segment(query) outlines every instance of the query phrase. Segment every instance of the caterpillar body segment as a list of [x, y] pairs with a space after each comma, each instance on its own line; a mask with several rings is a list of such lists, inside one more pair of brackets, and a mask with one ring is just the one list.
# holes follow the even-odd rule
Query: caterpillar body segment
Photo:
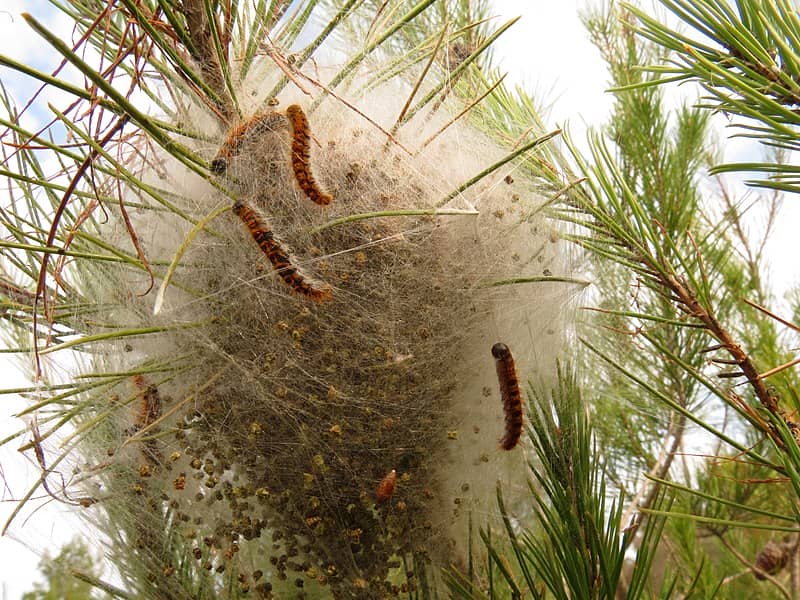
[[324, 206], [330, 204], [334, 197], [320, 189], [311, 171], [310, 164], [310, 132], [308, 120], [301, 107], [295, 103], [286, 108], [286, 115], [292, 127], [291, 164], [298, 185], [308, 198], [317, 204]]
[[233, 207], [233, 211], [244, 223], [254, 240], [272, 264], [273, 268], [294, 292], [318, 302], [326, 301], [332, 299], [332, 288], [327, 284], [321, 285], [306, 278], [298, 268], [294, 267], [288, 254], [275, 237], [266, 220], [255, 207], [246, 202], [237, 202]]
[[211, 171], [217, 175], [224, 175], [230, 165], [231, 160], [239, 154], [242, 145], [248, 135], [256, 135], [276, 130], [285, 125], [285, 117], [277, 111], [268, 111], [270, 112], [259, 113], [244, 122], [234, 126], [228, 131], [224, 142], [211, 162]]
[[496, 343], [490, 351], [495, 359], [496, 369], [505, 415], [505, 432], [499, 443], [503, 450], [512, 450], [518, 443], [521, 436], [523, 423], [523, 415], [521, 395], [514, 360], [509, 347], [502, 343]]

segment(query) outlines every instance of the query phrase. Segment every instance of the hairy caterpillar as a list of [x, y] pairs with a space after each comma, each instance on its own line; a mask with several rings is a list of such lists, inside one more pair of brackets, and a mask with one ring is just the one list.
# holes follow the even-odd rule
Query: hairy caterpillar
[[512, 450], [517, 444], [522, 433], [523, 417], [521, 395], [513, 357], [508, 347], [502, 343], [495, 343], [490, 351], [495, 359], [496, 369], [505, 415], [505, 432], [500, 441], [500, 447], [504, 450]]
[[305, 114], [300, 106], [295, 103], [286, 108], [286, 114], [292, 126], [291, 163], [298, 185], [310, 200], [320, 205], [328, 205], [333, 199], [331, 195], [320, 190], [311, 172], [309, 156], [310, 140], [309, 124]]
[[277, 129], [285, 123], [285, 118], [281, 113], [274, 111], [256, 114], [248, 120], [231, 128], [228, 132], [225, 140], [211, 163], [211, 171], [218, 175], [223, 175], [226, 171], [231, 160], [237, 155], [246, 136], [252, 133], [257, 134]]
[[396, 469], [392, 469], [381, 481], [376, 488], [376, 497], [378, 502], [383, 502], [387, 501], [392, 497], [395, 487], [397, 479]]
[[[143, 375], [135, 375], [133, 379], [133, 384], [139, 391], [139, 399], [140, 403], [134, 424], [131, 429], [133, 434], [152, 425], [161, 415], [162, 403], [159, 391], [156, 385], [149, 384]], [[143, 442], [142, 454], [147, 462], [156, 465], [161, 463], [163, 458], [157, 444], [156, 440], [148, 437]]]
[[137, 431], [148, 427], [160, 417], [162, 408], [162, 404], [159, 392], [157, 386], [147, 383], [146, 379], [141, 375], [137, 375], [133, 377], [133, 382], [135, 386], [141, 392], [139, 393], [140, 403], [135, 422], [135, 426]]
[[275, 238], [264, 217], [250, 203], [238, 202], [233, 207], [233, 211], [243, 222], [247, 227], [251, 235], [286, 284], [295, 292], [318, 302], [329, 300], [332, 296], [332, 288], [327, 284], [321, 287], [310, 281], [292, 264], [286, 252]]

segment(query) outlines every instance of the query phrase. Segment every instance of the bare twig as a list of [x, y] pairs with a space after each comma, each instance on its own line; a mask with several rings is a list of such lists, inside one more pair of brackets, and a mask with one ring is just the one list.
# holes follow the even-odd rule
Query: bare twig
[[658, 492], [660, 485], [651, 478], [665, 479], [682, 440], [685, 423], [685, 417], [673, 411], [671, 415], [668, 429], [665, 435], [661, 450], [655, 463], [646, 476], [635, 496], [631, 501], [623, 514], [620, 522], [622, 527], [631, 533], [628, 539], [633, 539], [633, 532], [642, 524], [644, 513], [638, 511], [643, 508], [650, 508]]

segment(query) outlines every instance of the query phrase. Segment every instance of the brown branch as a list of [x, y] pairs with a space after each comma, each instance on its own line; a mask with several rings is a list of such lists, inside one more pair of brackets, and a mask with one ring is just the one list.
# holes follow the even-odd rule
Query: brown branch
[[[778, 404], [778, 397], [770, 393], [759, 372], [752, 360], [731, 335], [717, 320], [715, 316], [700, 303], [687, 283], [680, 278], [670, 273], [661, 275], [662, 283], [676, 295], [679, 300], [688, 310], [691, 316], [699, 320], [724, 348], [728, 352], [740, 369], [740, 375], [746, 378], [762, 405], [771, 413], [782, 420], [787, 426], [796, 440], [800, 441], [800, 426], [789, 418]], [[781, 447], [785, 446], [774, 426], [761, 420], [754, 411], [742, 403], [747, 412], [756, 422], [761, 421], [766, 427], [765, 432]]]
[[[235, 106], [226, 85], [222, 67], [219, 58], [203, 0], [182, 0], [180, 7], [186, 19], [188, 32], [194, 46], [194, 52], [192, 57], [200, 67], [203, 80], [218, 96], [219, 102], [215, 103], [216, 107], [224, 116], [229, 124], [235, 121], [237, 117]], [[224, 44], [223, 51], [227, 51]], [[226, 40], [220, 40], [223, 44]]]

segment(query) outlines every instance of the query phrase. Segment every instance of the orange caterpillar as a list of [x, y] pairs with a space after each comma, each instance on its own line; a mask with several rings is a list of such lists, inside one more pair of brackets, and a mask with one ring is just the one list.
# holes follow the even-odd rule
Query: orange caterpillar
[[287, 285], [295, 292], [318, 302], [329, 300], [332, 296], [332, 288], [327, 284], [321, 287], [311, 282], [296, 268], [292, 264], [287, 254], [275, 238], [264, 217], [250, 203], [238, 202], [233, 206], [233, 211], [243, 222], [247, 227], [251, 235]]
[[378, 502], [383, 502], [387, 501], [392, 497], [395, 487], [397, 479], [396, 469], [392, 469], [381, 481], [376, 488], [376, 497]]
[[521, 395], [513, 357], [508, 347], [502, 343], [497, 343], [492, 346], [491, 352], [496, 361], [496, 368], [505, 414], [505, 434], [499, 441], [501, 449], [509, 451], [517, 445], [522, 432], [523, 418]]
[[333, 199], [331, 195], [319, 189], [311, 171], [309, 158], [310, 136], [308, 120], [301, 107], [295, 103], [286, 108], [286, 114], [292, 126], [292, 153], [291, 160], [292, 168], [299, 186], [309, 199], [320, 205], [329, 205]]
[[211, 163], [211, 171], [217, 175], [223, 175], [228, 168], [230, 160], [237, 155], [246, 136], [252, 133], [258, 134], [277, 129], [285, 122], [283, 114], [274, 111], [256, 114], [248, 120], [231, 128], [228, 132], [225, 140]]

